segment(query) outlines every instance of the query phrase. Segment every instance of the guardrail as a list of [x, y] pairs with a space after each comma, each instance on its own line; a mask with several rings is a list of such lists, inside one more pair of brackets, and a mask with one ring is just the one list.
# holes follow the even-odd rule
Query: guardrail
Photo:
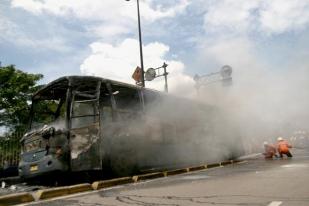
[[20, 153], [21, 149], [20, 140], [23, 134], [24, 133], [15, 133], [11, 135], [1, 136], [0, 137], [0, 177], [17, 175], [18, 170], [17, 169], [18, 164], [20, 157]]

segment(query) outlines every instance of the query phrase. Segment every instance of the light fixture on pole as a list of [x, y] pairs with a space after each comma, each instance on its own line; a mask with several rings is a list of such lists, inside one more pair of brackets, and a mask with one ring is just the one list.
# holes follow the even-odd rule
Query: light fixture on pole
[[[166, 67], [169, 65], [164, 62], [163, 65], [157, 68], [151, 68], [147, 69], [147, 71], [145, 73], [145, 79], [148, 81], [152, 81], [154, 79], [158, 77], [164, 76], [165, 78], [165, 84], [164, 88], [165, 92], [168, 92], [168, 88], [167, 75], [170, 74], [166, 71]], [[160, 69], [163, 68], [163, 74], [160, 74]]]
[[[141, 74], [142, 72], [141, 79], [141, 86], [144, 87], [145, 87], [144, 72], [143, 56], [142, 45], [142, 37], [141, 30], [140, 17], [139, 0], [135, 0], [137, 1], [137, 9], [138, 19], [138, 23], [139, 39], [140, 54], [141, 70]], [[129, 1], [131, 0], [127, 0], [125, 1]]]

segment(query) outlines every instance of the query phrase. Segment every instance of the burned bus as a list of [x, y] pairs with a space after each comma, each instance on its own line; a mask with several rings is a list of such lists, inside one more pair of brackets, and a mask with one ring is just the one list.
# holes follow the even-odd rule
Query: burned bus
[[21, 158], [19, 164], [19, 175], [23, 178], [30, 178], [55, 172], [73, 172], [90, 171], [111, 172], [119, 176], [129, 175], [134, 173], [152, 169], [159, 169], [176, 167], [182, 165], [193, 165], [217, 160], [230, 158], [242, 152], [239, 136], [231, 137], [235, 132], [235, 127], [223, 119], [224, 115], [213, 106], [195, 103], [189, 100], [173, 97], [164, 93], [124, 83], [92, 76], [66, 76], [53, 81], [38, 91], [33, 95], [30, 116], [29, 130], [23, 137], [21, 141], [22, 147]]

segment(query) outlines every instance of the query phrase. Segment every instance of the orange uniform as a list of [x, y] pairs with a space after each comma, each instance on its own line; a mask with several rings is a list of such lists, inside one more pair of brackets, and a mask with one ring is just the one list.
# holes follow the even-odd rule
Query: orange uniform
[[286, 140], [279, 140], [277, 146], [278, 151], [280, 155], [280, 157], [283, 157], [283, 154], [287, 155], [288, 157], [292, 157], [292, 155], [289, 150], [289, 148], [293, 148], [292, 147]]

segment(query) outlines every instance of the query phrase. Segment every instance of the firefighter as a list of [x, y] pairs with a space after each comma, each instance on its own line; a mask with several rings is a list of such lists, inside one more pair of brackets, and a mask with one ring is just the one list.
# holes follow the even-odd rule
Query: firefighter
[[276, 153], [276, 149], [274, 145], [270, 144], [269, 143], [265, 141], [264, 143], [264, 147], [265, 151], [263, 154], [265, 157], [265, 159], [271, 159], [274, 157], [272, 156], [278, 157]]
[[280, 156], [280, 158], [283, 158], [283, 154], [287, 155], [287, 157], [292, 157], [292, 155], [289, 150], [289, 148], [292, 148], [292, 146], [285, 140], [281, 137], [278, 137], [277, 142], [278, 140], [277, 146], [278, 152]]

